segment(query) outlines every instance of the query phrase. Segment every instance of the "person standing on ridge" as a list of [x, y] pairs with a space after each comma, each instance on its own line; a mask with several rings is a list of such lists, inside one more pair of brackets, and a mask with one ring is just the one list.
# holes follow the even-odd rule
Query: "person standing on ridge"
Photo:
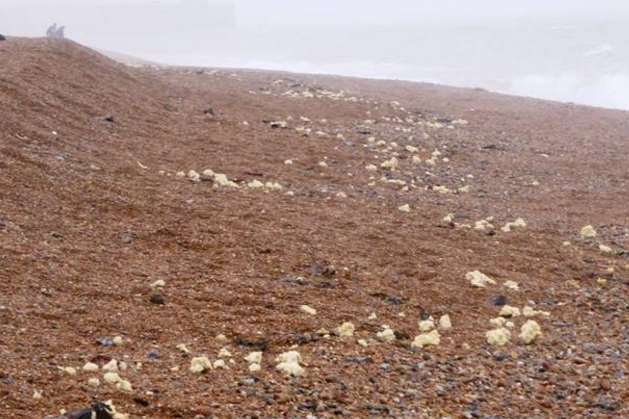
[[46, 36], [49, 38], [53, 38], [56, 36], [57, 30], [57, 25], [56, 23], [52, 23], [54, 24], [48, 28], [46, 32]]
[[59, 28], [55, 22], [54, 24], [47, 29], [46, 34], [47, 37], [53, 39], [65, 39], [65, 26], [59, 26]]

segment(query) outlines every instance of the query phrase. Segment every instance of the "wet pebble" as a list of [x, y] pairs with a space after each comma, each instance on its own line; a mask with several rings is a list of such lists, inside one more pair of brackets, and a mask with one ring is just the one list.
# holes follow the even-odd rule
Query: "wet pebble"
[[157, 305], [164, 305], [165, 303], [165, 299], [162, 294], [158, 293], [154, 293], [156, 294], [152, 294], [149, 300], [152, 304]]

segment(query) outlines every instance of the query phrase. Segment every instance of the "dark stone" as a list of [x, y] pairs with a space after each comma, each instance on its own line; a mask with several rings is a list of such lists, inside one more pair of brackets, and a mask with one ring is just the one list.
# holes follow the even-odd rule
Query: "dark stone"
[[139, 405], [144, 407], [148, 407], [150, 403], [149, 402], [149, 401], [140, 397], [135, 397], [133, 400], [135, 403]]
[[280, 128], [284, 129], [288, 127], [286, 125], [279, 121], [273, 121], [269, 123], [269, 124], [271, 128]]
[[305, 410], [316, 411], [317, 407], [317, 401], [313, 399], [308, 399], [310, 400], [307, 400], [300, 405], [301, 408]]
[[383, 292], [376, 292], [368, 294], [372, 297], [378, 298], [383, 300], [386, 304], [391, 305], [400, 305], [408, 303], [408, 299], [399, 296], [391, 295], [387, 294]]
[[151, 303], [157, 305], [163, 305], [165, 304], [165, 300], [163, 296], [161, 294], [157, 293], [152, 295], [151, 294], [150, 301]]
[[6, 37], [1, 34], [0, 35], [0, 41], [6, 41]]
[[267, 350], [269, 345], [269, 341], [265, 339], [261, 338], [257, 338], [251, 339], [244, 337], [237, 337], [234, 341], [236, 345], [248, 348], [252, 348], [263, 352]]
[[394, 333], [397, 340], [401, 341], [410, 340], [410, 336], [407, 332], [400, 330], [395, 330]]
[[493, 356], [495, 360], [500, 361], [504, 361], [508, 356], [507, 354], [503, 352], [497, 351], [498, 352], [494, 352]]
[[367, 356], [349, 356], [344, 358], [345, 363], [364, 364], [369, 364], [374, 362], [372, 357]]
[[336, 284], [332, 282], [323, 280], [315, 283], [314, 282], [314, 286], [321, 289], [332, 289], [336, 288]]
[[9, 376], [3, 373], [0, 373], [0, 383], [7, 385], [11, 385], [15, 384], [15, 380], [14, 380]]
[[385, 405], [378, 405], [370, 404], [366, 406], [366, 409], [370, 411], [372, 414], [379, 415], [387, 415], [391, 414], [391, 411], [389, 407]]
[[621, 408], [621, 404], [619, 402], [608, 396], [605, 395], [600, 397], [596, 404], [596, 407], [603, 410], [610, 412], [618, 410]]
[[282, 277], [278, 280], [291, 284], [300, 285], [304, 285], [305, 283], [305, 278], [297, 276], [289, 275]]
[[295, 345], [304, 345], [313, 342], [319, 341], [318, 336], [307, 333], [296, 333], [290, 335], [287, 340], [287, 342], [290, 346]]
[[135, 237], [136, 236], [132, 233], [128, 232], [125, 232], [121, 234], [121, 241], [126, 244], [130, 244], [134, 241]]
[[106, 347], [112, 347], [113, 345], [113, 341], [112, 339], [107, 337], [102, 337], [104, 338], [98, 338], [97, 341], [101, 346]]
[[481, 146], [481, 149], [484, 150], [490, 150], [505, 151], [505, 148], [502, 146], [494, 144], [487, 144], [489, 145], [485, 145]]
[[92, 407], [68, 413], [65, 414], [65, 415], [53, 417], [49, 417], [47, 418], [54, 419], [113, 419], [112, 412], [109, 407], [103, 403], [95, 403]]
[[403, 298], [396, 296], [387, 296], [384, 300], [385, 303], [389, 305], [400, 305], [404, 304], [407, 300]]
[[496, 306], [505, 306], [507, 303], [507, 297], [503, 295], [499, 295], [499, 296], [494, 297], [491, 299], [491, 303]]
[[112, 123], [116, 122], [115, 121], [114, 117], [111, 115], [107, 115], [109, 116], [104, 117], [104, 121]]
[[334, 266], [326, 262], [321, 263], [317, 262], [311, 266], [310, 270], [312, 275], [318, 277], [333, 278], [336, 274], [336, 270]]

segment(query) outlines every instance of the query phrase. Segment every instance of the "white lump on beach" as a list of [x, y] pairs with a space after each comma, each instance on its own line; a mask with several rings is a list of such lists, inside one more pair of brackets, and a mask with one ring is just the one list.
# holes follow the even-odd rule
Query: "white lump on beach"
[[88, 379], [88, 385], [92, 387], [99, 387], [100, 385], [100, 380], [97, 378], [93, 378], [95, 377]]
[[301, 305], [300, 307], [300, 311], [302, 311], [302, 312], [313, 316], [317, 314], [317, 310], [307, 305]]
[[190, 352], [190, 351], [185, 344], [178, 344], [177, 346], [176, 344], [176, 349], [177, 349], [184, 354], [189, 354]]
[[613, 249], [609, 246], [603, 244], [599, 244], [599, 250], [603, 253], [608, 254], [613, 253]]
[[91, 362], [87, 362], [82, 368], [83, 371], [86, 372], [94, 372], [99, 370], [99, 366], [96, 364]]
[[200, 174], [194, 170], [190, 170], [187, 175], [188, 179], [194, 182], [200, 182], [201, 178]]
[[427, 332], [435, 328], [435, 324], [433, 319], [429, 317], [429, 319], [419, 321], [418, 324], [419, 330], [423, 332]]
[[228, 367], [226, 363], [223, 359], [219, 359], [215, 361], [214, 362], [212, 365], [214, 369], [228, 369]]
[[399, 163], [397, 158], [396, 157], [392, 157], [392, 158], [381, 163], [381, 168], [389, 170], [396, 170], [398, 167]]
[[518, 218], [513, 222], [509, 222], [504, 225], [501, 229], [501, 231], [506, 232], [511, 232], [513, 229], [518, 228], [524, 228], [528, 225], [527, 224], [524, 219], [520, 218]]
[[440, 186], [434, 186], [432, 189], [432, 190], [441, 194], [448, 194], [452, 192], [449, 188], [443, 185], [438, 185]]
[[519, 291], [519, 285], [517, 282], [510, 280], [508, 280], [504, 282], [503, 286], [510, 289], [515, 291]]
[[118, 371], [118, 364], [117, 360], [113, 359], [112, 360], [103, 366], [102, 369], [103, 371], [116, 372]]
[[103, 375], [104, 382], [111, 384], [115, 384], [121, 381], [121, 378], [118, 373], [114, 372], [108, 372]]
[[228, 179], [228, 178], [225, 174], [217, 173], [214, 176], [214, 181], [215, 185], [223, 187], [235, 188], [239, 188], [239, 185], [232, 181]]
[[507, 344], [510, 340], [511, 334], [509, 330], [501, 327], [490, 331], [486, 332], [486, 339], [489, 344], [493, 346], [503, 346]]
[[396, 339], [394, 331], [387, 325], [382, 325], [383, 330], [377, 333], [376, 335], [379, 340], [386, 342], [391, 342], [395, 340]]
[[353, 336], [355, 329], [355, 327], [353, 323], [349, 322], [345, 322], [335, 329], [338, 336], [343, 337], [349, 337]]
[[480, 231], [492, 230], [495, 228], [494, 227], [489, 220], [490, 219], [484, 219], [475, 222], [474, 229]]
[[440, 316], [439, 323], [439, 328], [443, 330], [448, 330], [452, 328], [452, 325], [450, 317], [448, 314], [447, 314]]
[[426, 346], [436, 346], [440, 344], [440, 335], [437, 330], [433, 330], [433, 331], [416, 336], [411, 344], [411, 347], [416, 348], [423, 348]]
[[492, 285], [496, 284], [496, 281], [488, 276], [477, 270], [472, 272], [468, 272], [465, 277], [474, 287], [485, 288], [488, 284]]
[[257, 189], [264, 188], [265, 184], [256, 179], [254, 179], [247, 184], [248, 187], [252, 189]]
[[265, 184], [265, 188], [270, 191], [279, 191], [283, 189], [283, 187], [280, 183], [276, 182], [266, 182]]
[[77, 372], [75, 368], [73, 367], [60, 367], [61, 371], [62, 371], [66, 374], [73, 376], [77, 374]]
[[160, 279], [161, 280], [157, 280], [150, 284], [151, 288], [163, 288], [166, 286], [166, 282], [164, 280]]
[[191, 372], [196, 374], [200, 374], [204, 372], [213, 368], [212, 364], [207, 357], [203, 356], [199, 357], [196, 357], [191, 360], [190, 368], [189, 368]]
[[232, 357], [232, 355], [228, 348], [226, 346], [219, 351], [218, 356], [220, 358], [228, 358]]
[[585, 226], [580, 230], [580, 234], [581, 238], [585, 239], [589, 239], [597, 237], [597, 232], [592, 225], [588, 225], [586, 226]]
[[296, 351], [289, 351], [281, 354], [276, 358], [277, 366], [276, 364], [276, 369], [284, 373], [285, 375], [297, 377], [301, 376], [305, 374], [304, 368], [300, 365], [301, 359], [301, 355]]
[[443, 222], [448, 223], [452, 223], [454, 221], [455, 215], [452, 213], [448, 213], [442, 220]]
[[533, 320], [529, 320], [521, 326], [521, 332], [519, 336], [522, 341], [527, 345], [533, 343], [539, 337], [542, 335], [541, 328], [537, 322]]
[[522, 311], [522, 313], [525, 317], [544, 316], [549, 317], [550, 313], [546, 311], [536, 310], [529, 306], [525, 306]]
[[116, 388], [121, 391], [126, 392], [128, 393], [133, 391], [133, 389], [131, 383], [127, 380], [121, 379], [120, 381], [116, 383]]
[[264, 354], [260, 351], [253, 351], [255, 352], [251, 352], [244, 358], [248, 363], [253, 364], [261, 364], [262, 360], [262, 355]]
[[510, 306], [508, 305], [504, 305], [501, 309], [499, 315], [506, 318], [517, 317], [521, 315], [521, 312], [519, 308]]

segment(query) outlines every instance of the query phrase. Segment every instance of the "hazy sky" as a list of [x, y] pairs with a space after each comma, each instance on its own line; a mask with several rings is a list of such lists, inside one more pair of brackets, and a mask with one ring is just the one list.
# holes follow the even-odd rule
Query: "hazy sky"
[[292, 19], [301, 22], [361, 23], [426, 21], [453, 20], [469, 21], [482, 18], [531, 16], [552, 16], [587, 15], [612, 16], [616, 13], [629, 10], [629, 1], [625, 0], [387, 0], [310, 0], [237, 0], [239, 17], [248, 22], [255, 21], [257, 17], [264, 16], [268, 23], [288, 22]]
[[[629, 14], [629, 1], [625, 0], [389, 0], [385, 1], [379, 0], [232, 0], [236, 4], [239, 23], [244, 24], [315, 23], [396, 23], [418, 21], [472, 21], [486, 18], [535, 16], [564, 17], [579, 15], [606, 17], [612, 17], [620, 14]], [[63, 3], [95, 4], [164, 3], [176, 3], [181, 0], [0, 0], [0, 14], [3, 6], [33, 4], [47, 4], [51, 5]]]

